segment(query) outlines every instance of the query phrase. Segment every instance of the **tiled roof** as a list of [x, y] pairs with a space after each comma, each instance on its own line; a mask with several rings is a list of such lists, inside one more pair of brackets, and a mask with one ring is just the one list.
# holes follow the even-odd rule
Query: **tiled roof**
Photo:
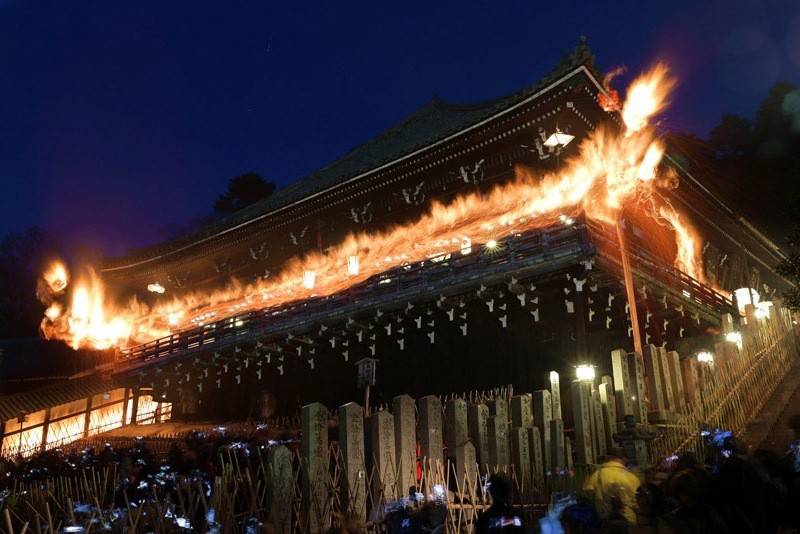
[[70, 402], [111, 390], [119, 386], [114, 380], [101, 380], [95, 375], [69, 380], [64, 380], [54, 384], [21, 393], [0, 397], [0, 423], [16, 418], [20, 414], [29, 414], [50, 407]]
[[493, 100], [476, 104], [449, 104], [435, 98], [404, 120], [349, 152], [330, 164], [284, 188], [271, 196], [204, 228], [197, 232], [173, 241], [135, 252], [129, 257], [108, 261], [106, 268], [117, 268], [183, 247], [218, 233], [238, 226], [274, 210], [295, 202], [430, 145], [516, 104], [536, 93], [560, 78], [582, 66], [593, 69], [593, 58], [583, 38], [573, 54], [567, 54], [556, 69], [538, 82], [510, 95]]

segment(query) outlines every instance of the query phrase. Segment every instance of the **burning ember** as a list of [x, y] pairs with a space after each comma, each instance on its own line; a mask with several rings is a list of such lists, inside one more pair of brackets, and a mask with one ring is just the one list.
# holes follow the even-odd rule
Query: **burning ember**
[[565, 222], [583, 212], [587, 218], [615, 226], [624, 207], [640, 208], [657, 223], [673, 228], [677, 247], [676, 267], [702, 281], [698, 235], [659, 192], [666, 182], [657, 173], [665, 148], [648, 121], [666, 105], [666, 98], [675, 83], [661, 63], [631, 83], [621, 114], [625, 126], [622, 132], [600, 127], [581, 142], [579, 154], [566, 162], [558, 172], [540, 177], [521, 165], [515, 169], [516, 179], [511, 183], [497, 187], [486, 194], [466, 194], [445, 205], [435, 201], [427, 213], [414, 222], [379, 233], [353, 233], [325, 253], [313, 252], [286, 262], [278, 276], [247, 285], [236, 282], [222, 290], [192, 293], [149, 307], [134, 300], [125, 306], [116, 306], [106, 299], [101, 281], [91, 272], [70, 284], [69, 303], [62, 297], [69, 281], [64, 265], [54, 266], [43, 276], [50, 290], [45, 301], [49, 306], [41, 325], [45, 337], [63, 339], [74, 347], [110, 348], [144, 342], [177, 331], [198, 326], [235, 314], [306, 298], [337, 293], [391, 268], [442, 257], [452, 253], [471, 254], [474, 244], [495, 247], [507, 236]]

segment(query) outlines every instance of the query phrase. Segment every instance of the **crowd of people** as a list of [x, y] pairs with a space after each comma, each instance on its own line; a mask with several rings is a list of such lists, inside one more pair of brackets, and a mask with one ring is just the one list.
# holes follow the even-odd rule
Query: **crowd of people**
[[706, 432], [706, 457], [701, 461], [692, 452], [666, 459], [661, 465], [644, 473], [634, 473], [621, 457], [612, 454], [584, 481], [582, 491], [570, 494], [554, 494], [546, 517], [539, 520], [537, 525], [525, 525], [511, 504], [510, 486], [505, 477], [494, 475], [488, 487], [494, 504], [478, 518], [477, 533], [538, 531], [544, 534], [645, 533], [692, 534], [742, 533], [751, 534], [800, 531], [800, 415], [796, 415], [789, 421], [796, 437], [783, 455], [761, 450], [750, 455], [744, 452], [729, 431]]
[[[545, 517], [533, 518], [516, 506], [513, 485], [506, 475], [496, 474], [482, 482], [492, 505], [477, 518], [475, 532], [530, 532], [578, 534], [601, 533], [763, 533], [800, 531], [800, 415], [791, 418], [796, 438], [784, 455], [761, 450], [746, 455], [729, 431], [708, 432], [705, 458], [688, 453], [673, 457], [642, 473], [618, 455], [610, 454], [583, 482], [581, 492], [553, 493]], [[232, 435], [221, 429], [214, 432], [198, 432], [172, 442], [170, 448], [156, 455], [141, 439], [129, 447], [116, 448], [109, 443], [98, 450], [51, 450], [24, 461], [3, 462], [0, 472], [0, 506], [20, 484], [36, 485], [61, 477], [70, 477], [90, 469], [110, 475], [114, 490], [106, 493], [112, 501], [101, 504], [124, 518], [126, 503], [153, 500], [155, 486], [164, 502], [179, 502], [178, 484], [190, 484], [210, 496], [215, 479], [221, 472], [224, 457], [243, 466], [252, 465], [262, 450], [279, 442], [256, 435]], [[412, 513], [385, 513], [381, 520], [387, 533], [440, 532], [445, 528], [447, 489], [435, 499], [422, 498]], [[337, 532], [362, 532], [365, 527], [340, 517]], [[92, 504], [75, 503], [74, 515], [97, 513]], [[191, 521], [176, 512], [172, 518], [182, 528], [191, 530]], [[255, 532], [269, 531], [263, 523], [256, 522]], [[203, 525], [214, 525], [214, 518], [203, 518]], [[296, 443], [296, 437], [284, 436], [289, 444]]]
[[[180, 439], [172, 439], [167, 450], [158, 443], [158, 454], [153, 449], [154, 441], [138, 438], [129, 446], [116, 446], [113, 441], [94, 447], [49, 450], [28, 458], [0, 459], [0, 510], [7, 506], [26, 512], [33, 507], [25, 503], [35, 489], [57, 500], [62, 488], [75, 488], [64, 481], [86, 480], [101, 481], [103, 487], [91, 486], [92, 495], [74, 493], [63, 498], [58, 506], [51, 506], [54, 513], [61, 512], [62, 517], [56, 519], [79, 529], [91, 525], [101, 524], [98, 530], [128, 532], [131, 508], [149, 511], [139, 516], [145, 531], [162, 532], [164, 522], [168, 525], [167, 531], [194, 531], [202, 526], [205, 532], [221, 532], [219, 522], [222, 511], [197, 507], [194, 518], [187, 512], [186, 497], [192, 492], [202, 492], [204, 500], [210, 503], [215, 482], [227, 464], [256, 471], [266, 449], [280, 444], [295, 445], [297, 441], [291, 432], [279, 431], [237, 433], [219, 427], [210, 431], [191, 432]], [[238, 531], [261, 532], [263, 524], [260, 517], [240, 515]], [[64, 501], [71, 504], [72, 510], [63, 510]], [[162, 518], [154, 518], [151, 510], [158, 510]], [[145, 528], [149, 522], [154, 526], [151, 530]]]

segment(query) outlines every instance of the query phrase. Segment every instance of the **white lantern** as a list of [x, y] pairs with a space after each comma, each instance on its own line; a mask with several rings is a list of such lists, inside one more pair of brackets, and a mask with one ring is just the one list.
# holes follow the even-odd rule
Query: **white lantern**
[[760, 297], [756, 289], [744, 287], [735, 290], [734, 293], [737, 303], [738, 310], [741, 316], [745, 316], [745, 307], [748, 305], [758, 306]]
[[696, 357], [698, 362], [710, 365], [714, 364], [714, 356], [711, 352], [707, 351], [702, 351], [697, 353]]

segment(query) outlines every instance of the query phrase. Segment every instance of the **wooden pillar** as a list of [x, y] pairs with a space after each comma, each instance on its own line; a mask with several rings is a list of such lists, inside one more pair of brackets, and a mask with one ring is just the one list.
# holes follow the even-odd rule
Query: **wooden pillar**
[[133, 388], [132, 395], [133, 400], [131, 414], [131, 419], [130, 424], [137, 424], [138, 413], [139, 395], [139, 387]]
[[51, 409], [49, 406], [45, 411], [43, 426], [42, 437], [40, 448], [40, 452], [44, 452], [46, 448], [49, 427], [51, 414]]
[[626, 294], [629, 306], [630, 318], [634, 348], [634, 352], [642, 355], [643, 346], [641, 337], [636, 304], [634, 285], [630, 263], [630, 259], [628, 255], [626, 239], [622, 227], [622, 222], [620, 218], [616, 225], [617, 238], [621, 256]]
[[89, 436], [90, 418], [91, 411], [92, 407], [92, 395], [87, 398], [84, 423], [83, 437], [86, 438]]
[[128, 416], [128, 402], [130, 398], [131, 389], [126, 387], [124, 390], [123, 400], [122, 419], [122, 427], [129, 425]]

